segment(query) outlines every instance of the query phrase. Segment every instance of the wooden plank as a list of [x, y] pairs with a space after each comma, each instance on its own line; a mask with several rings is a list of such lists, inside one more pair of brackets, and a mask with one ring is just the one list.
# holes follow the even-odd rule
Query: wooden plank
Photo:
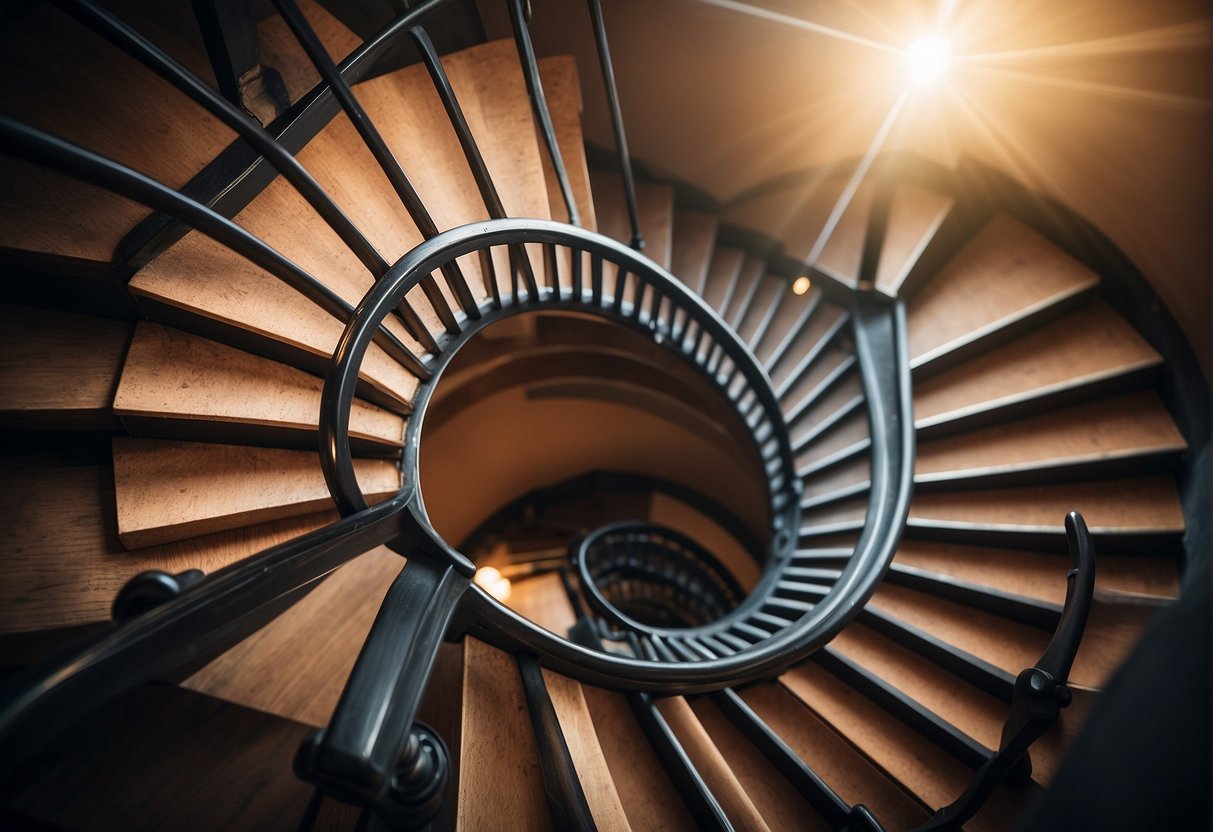
[[117, 426], [112, 409], [113, 396], [132, 328], [130, 323], [65, 312], [5, 304], [0, 309], [0, 426], [22, 429], [112, 429]]
[[855, 286], [858, 280], [864, 246], [875, 187], [868, 182], [863, 182], [855, 192], [825, 243], [817, 260], [817, 266], [841, 279], [846, 285]]
[[828, 832], [832, 829], [810, 804], [767, 758], [713, 702], [706, 698], [699, 697], [690, 701], [697, 718], [729, 763], [730, 768], [764, 820], [773, 832]]
[[87, 721], [48, 743], [43, 753], [24, 766], [6, 790], [11, 809], [59, 829], [225, 829], [258, 832], [269, 829], [293, 829], [300, 825], [314, 788], [294, 775], [291, 760], [311, 730], [306, 726], [164, 684], [148, 684], [119, 697]]
[[7, 509], [0, 521], [0, 546], [6, 553], [5, 578], [0, 584], [0, 633], [18, 633], [63, 628], [109, 620], [112, 601], [127, 580], [143, 570], [161, 569], [174, 573], [195, 567], [209, 573], [245, 557], [315, 529], [336, 519], [336, 512], [316, 513], [128, 553], [117, 538], [113, 470], [107, 466], [81, 463], [57, 456], [31, 456], [0, 460], [0, 497]]
[[915, 483], [944, 482], [950, 479], [1004, 475], [1031, 470], [1046, 472], [1061, 466], [1115, 462], [1130, 463], [1136, 457], [1155, 455], [1175, 456], [1186, 448], [1186, 444], [1157, 394], [1152, 391], [1139, 391], [1057, 410], [1013, 422], [922, 443], [917, 448]]
[[[673, 191], [671, 187], [642, 181], [636, 183], [636, 194], [641, 233], [645, 241], [644, 254], [668, 270], [671, 265], [674, 216]], [[632, 239], [631, 225], [622, 187], [617, 170], [606, 171], [594, 169], [590, 174], [600, 232], [626, 244]]]
[[674, 732], [683, 748], [730, 821], [739, 830], [753, 830], [763, 832], [770, 829], [754, 802], [730, 767], [727, 757], [717, 748], [685, 698], [681, 697], [670, 697], [655, 700], [656, 706]]
[[580, 684], [572, 679], [543, 669], [543, 677], [576, 771], [595, 823], [600, 830], [628, 830], [632, 828], [617, 791]]
[[1052, 395], [1063, 394], [1081, 387], [1158, 366], [1162, 359], [1119, 315], [1100, 301], [1092, 304], [1056, 322], [995, 349], [964, 364], [914, 385], [914, 411], [918, 429]]
[[[115, 411], [131, 434], [170, 438], [238, 441], [241, 436], [262, 440], [249, 444], [278, 444], [288, 447], [317, 447], [319, 410], [323, 380], [315, 376], [204, 338], [142, 321], [136, 328], [113, 402]], [[355, 398], [350, 419], [350, 438], [360, 451], [382, 454], [400, 453], [406, 423], [400, 417]]]
[[[1061, 554], [958, 545], [906, 539], [898, 545], [894, 563], [927, 571], [1021, 596], [1057, 604], [1064, 603], [1069, 559]], [[1100, 558], [1096, 573], [1096, 588], [1103, 593], [1143, 595], [1163, 599], [1177, 597], [1179, 592], [1178, 573], [1174, 562], [1168, 558], [1115, 556]]]
[[560, 577], [557, 573], [553, 572], [536, 577], [517, 581], [512, 585], [509, 597], [506, 602], [510, 608], [539, 625], [562, 637], [566, 636], [576, 620], [572, 608], [567, 600]]
[[[119, 539], [129, 548], [141, 548], [249, 525], [311, 513], [333, 506], [316, 452], [118, 437], [114, 439], [114, 474]], [[390, 460], [354, 460], [355, 472], [368, 501], [375, 502], [395, 494], [400, 488], [399, 472]]]
[[[949, 803], [964, 790], [972, 776], [972, 770], [814, 663], [809, 662], [784, 674], [779, 680], [786, 688], [906, 789], [930, 807], [938, 808]], [[1001, 787], [992, 795], [985, 811], [965, 825], [967, 830], [999, 830], [1012, 828], [1022, 798]]]
[[730, 299], [733, 290], [740, 277], [740, 273], [746, 256], [742, 250], [728, 247], [717, 247], [713, 253], [710, 265], [702, 285], [701, 296], [708, 305], [722, 314]]
[[713, 213], [678, 207], [675, 211], [673, 222], [672, 253], [670, 267], [671, 273], [691, 289], [702, 294], [709, 267], [713, 259], [719, 220]]
[[742, 698], [780, 737], [803, 760], [849, 805], [863, 803], [889, 828], [909, 829], [920, 825], [928, 817], [925, 808], [816, 715], [781, 684], [755, 685], [741, 692]]
[[1009, 324], [1093, 289], [1099, 282], [1098, 276], [1031, 229], [1004, 213], [989, 221], [907, 305], [908, 343], [912, 365], [927, 364], [965, 342], [990, 335]]
[[738, 330], [755, 300], [765, 269], [765, 263], [761, 258], [750, 256], [746, 260], [742, 267], [737, 286], [734, 291], [727, 308], [722, 314], [725, 320], [734, 330]]
[[1157, 531], [1180, 534], [1184, 528], [1183, 512], [1173, 479], [1167, 475], [1133, 479], [941, 493], [919, 493], [911, 503], [909, 523], [911, 527], [947, 526], [956, 524], [996, 531], [1033, 531], [1061, 533], [1064, 516], [1072, 509], [1080, 510], [1093, 533]]
[[340, 567], [307, 595], [272, 622], [227, 651], [182, 683], [185, 688], [316, 727], [327, 725], [388, 588], [405, 565], [401, 556], [380, 546]]
[[511, 655], [468, 637], [464, 649], [463, 710], [460, 757], [462, 775], [459, 782], [457, 827], [468, 830], [500, 830], [503, 818], [518, 829], [549, 830], [553, 828], [547, 804], [537, 750], [517, 664]]
[[638, 724], [624, 694], [584, 685], [582, 691], [593, 719], [602, 752], [610, 771], [610, 777], [632, 828], [642, 830], [691, 830], [696, 828], [693, 820]]
[[[569, 179], [575, 204], [580, 214], [581, 226], [591, 230], [598, 230], [581, 122], [583, 107], [580, 84], [575, 58], [569, 55], [540, 59], [539, 64], [540, 76], [560, 150]], [[550, 210], [552, 218], [567, 222], [567, 215], [562, 194], [547, 155], [544, 151], [542, 155]]]
[[955, 202], [952, 197], [910, 185], [898, 185], [893, 191], [886, 231], [881, 251], [876, 280], [877, 286], [889, 293], [896, 295], [904, 281], [934, 236], [939, 231]]

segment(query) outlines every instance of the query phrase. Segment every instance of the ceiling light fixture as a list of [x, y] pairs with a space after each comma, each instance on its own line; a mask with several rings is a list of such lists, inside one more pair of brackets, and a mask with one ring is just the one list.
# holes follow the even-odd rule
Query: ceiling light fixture
[[950, 42], [941, 35], [929, 35], [916, 41], [906, 49], [906, 58], [910, 79], [916, 87], [927, 87], [937, 84], [946, 76], [952, 55]]

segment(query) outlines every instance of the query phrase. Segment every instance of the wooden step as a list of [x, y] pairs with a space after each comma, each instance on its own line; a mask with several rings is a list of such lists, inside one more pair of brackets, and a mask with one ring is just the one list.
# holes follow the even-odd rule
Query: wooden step
[[516, 660], [511, 655], [469, 637], [464, 644], [464, 679], [457, 822], [458, 828], [472, 830], [499, 830], [504, 818], [519, 829], [547, 830], [553, 828], [545, 794], [538, 753]]
[[906, 792], [790, 692], [784, 684], [765, 684], [749, 687], [740, 694], [746, 702], [815, 773], [849, 805], [865, 804], [888, 829], [910, 829], [924, 822], [928, 813], [920, 802]]
[[762, 818], [773, 832], [803, 830], [826, 832], [831, 828], [811, 805], [768, 759], [709, 698], [699, 697], [689, 700], [696, 717], [728, 762], [730, 768]]
[[132, 330], [131, 323], [52, 310], [0, 304], [0, 426], [12, 429], [113, 429], [118, 426], [112, 408], [115, 389]]
[[718, 748], [686, 699], [682, 697], [670, 697], [656, 700], [657, 708], [670, 726], [687, 755], [734, 827], [740, 830], [769, 830], [770, 828], [756, 806], [752, 797], [743, 786], [730, 766], [728, 756]]
[[56, 829], [83, 830], [110, 828], [139, 829], [222, 829], [239, 830], [294, 829], [300, 826], [315, 788], [293, 775], [292, 759], [312, 730], [304, 725], [166, 684], [148, 684], [116, 698], [88, 720], [45, 744], [44, 751], [24, 766], [6, 790], [11, 810]]
[[8, 634], [67, 628], [109, 620], [112, 601], [128, 579], [145, 570], [161, 569], [174, 573], [193, 568], [209, 573], [250, 555], [310, 531], [336, 519], [336, 512], [322, 512], [244, 528], [128, 553], [118, 539], [115, 520], [114, 473], [109, 466], [57, 456], [34, 456], [3, 459], [0, 489], [6, 511], [0, 523], [0, 539], [7, 554], [5, 579], [0, 587], [0, 632]]
[[[644, 254], [668, 270], [672, 264], [672, 243], [674, 228], [674, 204], [672, 187], [639, 181], [636, 184], [636, 196], [641, 232], [645, 242]], [[632, 240], [632, 230], [618, 170], [592, 169], [590, 177], [598, 221], [598, 231], [627, 245]]]
[[[129, 548], [141, 548], [324, 510], [333, 505], [315, 452], [119, 437], [114, 439], [114, 474], [119, 539]], [[376, 502], [397, 493], [401, 484], [398, 470], [391, 460], [354, 460], [358, 480], [369, 502]]]
[[[1039, 628], [1012, 621], [970, 606], [927, 595], [909, 588], [885, 584], [874, 594], [871, 605], [1014, 676], [1037, 661], [1047, 646], [1051, 633]], [[1131, 649], [1143, 629], [1159, 608], [1157, 603], [1125, 603], [1119, 599], [1110, 600], [1097, 596], [1070, 679], [1077, 685], [1098, 689], [1104, 686]]]
[[[876, 187], [865, 180], [858, 188], [837, 219], [836, 225], [828, 231], [823, 225], [821, 233], [829, 234], [824, 241], [816, 240], [813, 245], [821, 248], [815, 264], [818, 268], [849, 286], [855, 286], [858, 281], [869, 218]], [[839, 207], [837, 203], [830, 207], [830, 213], [825, 222], [829, 222]], [[812, 249], [797, 257], [803, 260], [809, 257]], [[841, 191], [836, 199], [842, 199]]]
[[715, 244], [719, 221], [715, 214], [708, 212], [676, 207], [673, 221], [670, 272], [693, 291], [702, 295], [709, 268], [715, 253]]
[[[2, 85], [0, 104], [6, 113], [115, 159], [178, 190], [234, 139], [234, 134], [190, 99], [82, 24], [49, 7], [32, 10], [6, 27], [0, 74], [22, 82]], [[0, 161], [0, 178], [8, 184], [0, 196], [0, 245], [108, 262], [120, 240], [150, 211], [138, 204], [56, 174], [3, 157]], [[276, 13], [259, 22], [261, 63], [279, 70], [291, 101], [296, 101], [320, 79]], [[127, 8], [118, 15], [209, 84], [213, 75], [200, 38], [185, 38], [173, 15], [143, 12], [137, 17]], [[326, 48], [339, 59], [349, 52], [360, 40], [316, 3], [301, 3]], [[186, 31], [192, 31], [193, 21], [187, 16]]]
[[892, 191], [887, 224], [876, 275], [876, 285], [890, 295], [897, 295], [906, 279], [930, 243], [941, 230], [955, 203], [953, 198], [941, 193], [906, 184], [898, 184]]
[[914, 385], [914, 409], [917, 429], [923, 439], [949, 432], [956, 432], [1140, 385], [1162, 363], [1162, 359], [1120, 316], [1102, 302], [1094, 302], [1079, 311], [960, 365]]
[[814, 384], [805, 380], [806, 372], [815, 364], [821, 361], [821, 353], [827, 349], [844, 347], [847, 341], [841, 320], [847, 314], [842, 307], [823, 299], [789, 346], [771, 374], [772, 381], [781, 398], [793, 403]]
[[765, 333], [771, 319], [777, 311], [780, 301], [790, 289], [788, 281], [777, 275], [764, 274], [755, 290], [749, 306], [745, 311], [740, 320], [733, 325], [738, 336], [752, 351]]
[[738, 281], [727, 308], [721, 313], [727, 324], [736, 331], [744, 320], [755, 301], [765, 270], [765, 261], [758, 257], [748, 256], [742, 266]]
[[1082, 478], [1091, 476], [1168, 469], [1187, 446], [1162, 402], [1154, 391], [1140, 391], [1064, 408], [1017, 421], [922, 443], [916, 451], [915, 485], [946, 488], [950, 484], [1055, 482], [1060, 478]]
[[802, 472], [802, 476], [813, 476], [818, 471], [846, 461], [855, 459], [866, 454], [870, 439], [867, 412], [861, 408], [832, 426], [828, 432], [822, 434], [806, 447], [797, 453], [796, 462], [798, 471]]
[[[894, 563], [1054, 604], [1063, 604], [1065, 597], [1069, 559], [1061, 554], [940, 543], [907, 539], [898, 545]], [[1178, 573], [1174, 562], [1167, 558], [1118, 556], [1100, 558], [1096, 572], [1096, 587], [1098, 591], [1112, 595], [1146, 596], [1161, 599], [1176, 598], [1179, 593]]]
[[[560, 56], [539, 60], [539, 72], [561, 155], [565, 166], [582, 227], [592, 230], [598, 230], [581, 123], [583, 105], [578, 71], [574, 56]], [[541, 152], [548, 189], [548, 199], [551, 218], [567, 222], [567, 211], [558, 181], [546, 152]]]
[[183, 682], [184, 687], [257, 710], [318, 727], [327, 725], [386, 593], [405, 565], [401, 556], [381, 546], [343, 565], [275, 620], [226, 652]]
[[792, 289], [791, 284], [785, 282], [779, 295], [775, 311], [757, 335], [752, 347], [756, 358], [770, 372], [787, 352], [802, 327], [809, 319], [821, 301], [821, 293], [816, 288], [798, 296]]
[[581, 688], [592, 717], [601, 749], [610, 771], [610, 779], [633, 829], [693, 830], [697, 827], [640, 727], [624, 694], [585, 685]]
[[[142, 321], [136, 328], [114, 399], [114, 409], [131, 435], [311, 449], [317, 447], [322, 379], [299, 370], [204, 338]], [[351, 447], [356, 454], [382, 456], [400, 454], [406, 422], [398, 416], [355, 398], [350, 421]]]
[[741, 276], [741, 270], [745, 261], [745, 254], [742, 250], [730, 247], [718, 246], [713, 253], [710, 266], [700, 287], [699, 292], [706, 304], [721, 314], [731, 301], [733, 292]]
[[[780, 680], [793, 694], [893, 778], [901, 786], [930, 807], [937, 808], [947, 804], [961, 793], [971, 778], [973, 771], [812, 661], [783, 674]], [[966, 830], [1006, 829], [1011, 827], [1018, 808], [1018, 798], [1000, 786], [991, 797], [984, 811], [966, 825]]]
[[934, 364], [955, 363], [958, 357], [1006, 340], [1040, 318], [1057, 315], [1090, 295], [1100, 280], [1097, 275], [1020, 222], [1005, 214], [996, 216], [968, 242], [936, 277], [910, 300], [906, 311], [911, 368], [918, 370]]
[[543, 678], [588, 805], [595, 824], [601, 829], [630, 830], [632, 826], [622, 803], [601, 745], [581, 684], [554, 672], [542, 670]]
[[1069, 510], [1081, 510], [1102, 553], [1161, 554], [1168, 545], [1176, 545], [1184, 530], [1184, 516], [1174, 481], [1169, 475], [1132, 479], [1070, 483], [1056, 485], [917, 494], [912, 502], [907, 526], [910, 536], [954, 539], [958, 542], [1022, 541], [1034, 547], [1042, 545], [1064, 551], [1062, 522]]
[[562, 637], [566, 637], [576, 622], [575, 614], [567, 599], [561, 579], [557, 572], [549, 572], [542, 575], [514, 581], [511, 587], [509, 596], [505, 601], [510, 608], [539, 625]]

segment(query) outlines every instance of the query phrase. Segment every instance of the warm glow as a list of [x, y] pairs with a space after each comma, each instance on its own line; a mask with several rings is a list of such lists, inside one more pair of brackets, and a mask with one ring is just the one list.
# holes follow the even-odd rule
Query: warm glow
[[474, 579], [476, 584], [498, 600], [503, 602], [509, 598], [512, 590], [510, 581], [502, 575], [498, 569], [490, 566], [478, 568]]
[[792, 292], [797, 295], [804, 295], [811, 289], [811, 279], [807, 276], [800, 276], [792, 283]]
[[939, 35], [929, 35], [911, 44], [906, 51], [906, 58], [910, 78], [915, 86], [924, 87], [936, 84], [944, 78], [950, 65], [952, 54], [951, 45], [948, 40]]

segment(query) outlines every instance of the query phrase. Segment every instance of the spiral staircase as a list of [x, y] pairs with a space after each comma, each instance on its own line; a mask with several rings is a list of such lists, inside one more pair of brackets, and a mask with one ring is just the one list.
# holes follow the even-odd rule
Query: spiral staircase
[[[1195, 593], [1207, 553], [1208, 393], [1188, 347], [1133, 266], [1090, 226], [989, 169], [887, 155], [865, 172], [848, 162], [720, 204], [585, 151], [577, 65], [568, 56], [534, 59], [521, 3], [511, 4], [517, 35], [442, 54], [423, 30], [459, 4], [425, 2], [366, 44], [315, 4], [220, 29], [230, 45], [254, 32], [258, 70], [231, 94], [259, 124], [215, 93], [189, 89], [181, 69], [212, 82], [221, 68], [195, 38], [130, 3], [138, 34], [83, 1], [14, 8], [5, 18], [0, 158], [5, 289], [0, 414], [4, 427], [0, 655], [3, 659], [3, 823], [17, 829], [353, 829], [389, 827], [868, 829], [958, 828], [940, 814], [991, 766], [1004, 774], [962, 818], [966, 829], [1013, 829], [1064, 767], [1065, 753], [1155, 615]], [[1026, 699], [1016, 682], [1069, 639], [1052, 716], [1026, 757], [998, 752]], [[374, 75], [375, 59], [407, 40], [421, 60]], [[522, 437], [504, 427], [507, 405], [548, 423]], [[637, 543], [682, 541], [643, 563]], [[601, 407], [602, 426], [577, 428], [581, 407]]]

